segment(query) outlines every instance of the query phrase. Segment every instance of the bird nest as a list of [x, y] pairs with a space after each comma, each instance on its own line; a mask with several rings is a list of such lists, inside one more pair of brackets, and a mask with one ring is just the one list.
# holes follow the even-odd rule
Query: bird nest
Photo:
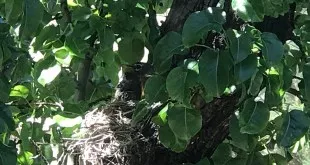
[[87, 113], [79, 131], [75, 136], [79, 137], [74, 140], [67, 141], [66, 150], [71, 153], [74, 157], [75, 164], [84, 165], [129, 165], [134, 163], [132, 162], [139, 162], [141, 161], [132, 159], [140, 159], [147, 146], [147, 141], [138, 130], [138, 128], [131, 126], [131, 121], [130, 117], [134, 108], [134, 104], [126, 102], [116, 102], [96, 108]]

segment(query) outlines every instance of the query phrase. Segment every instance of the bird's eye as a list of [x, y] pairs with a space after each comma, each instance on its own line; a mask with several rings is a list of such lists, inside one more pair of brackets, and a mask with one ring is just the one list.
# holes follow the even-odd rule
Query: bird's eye
[[134, 68], [136, 72], [137, 71], [140, 71], [142, 68], [142, 64], [135, 64]]

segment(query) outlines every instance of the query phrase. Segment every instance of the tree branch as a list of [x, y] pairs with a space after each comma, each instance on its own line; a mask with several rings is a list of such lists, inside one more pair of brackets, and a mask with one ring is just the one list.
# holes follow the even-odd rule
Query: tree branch
[[86, 89], [88, 82], [91, 69], [91, 64], [95, 53], [94, 48], [95, 41], [97, 40], [97, 32], [95, 32], [90, 38], [90, 47], [89, 51], [85, 54], [85, 58], [81, 64], [80, 64], [78, 72], [77, 88], [76, 95], [76, 101], [84, 101], [86, 98]]
[[68, 7], [67, 0], [60, 0], [60, 4], [62, 13], [65, 19], [66, 23], [72, 23], [71, 12], [70, 12]]

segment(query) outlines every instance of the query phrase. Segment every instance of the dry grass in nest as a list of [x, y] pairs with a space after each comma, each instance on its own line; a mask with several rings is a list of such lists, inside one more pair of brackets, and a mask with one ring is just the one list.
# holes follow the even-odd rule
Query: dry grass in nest
[[133, 105], [129, 103], [120, 102], [116, 102], [93, 110], [87, 113], [83, 122], [80, 130], [78, 134], [79, 138], [72, 140], [67, 140], [67, 151], [73, 154], [79, 155], [78, 164], [81, 165], [90, 165], [88, 164], [95, 165], [126, 165], [130, 162], [132, 157], [132, 153], [138, 151], [133, 151], [139, 148], [137, 141], [144, 141], [143, 136], [135, 128], [131, 127], [131, 120], [127, 117], [128, 113], [132, 113], [133, 109]]

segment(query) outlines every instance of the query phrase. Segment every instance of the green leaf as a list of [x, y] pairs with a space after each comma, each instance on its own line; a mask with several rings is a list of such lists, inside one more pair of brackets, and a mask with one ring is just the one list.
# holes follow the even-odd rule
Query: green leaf
[[214, 163], [214, 165], [224, 165], [231, 159], [232, 159], [233, 154], [232, 147], [227, 143], [222, 143], [218, 145], [218, 146], [211, 157]]
[[0, 143], [0, 164], [5, 165], [16, 165], [17, 163], [17, 149], [14, 147], [5, 145], [2, 143]]
[[150, 112], [148, 108], [147, 107], [148, 104], [147, 103], [145, 100], [141, 100], [136, 107], [133, 114], [132, 119], [131, 121], [133, 125], [137, 125], [136, 124], [144, 119], [146, 115]]
[[269, 74], [268, 77], [266, 86], [265, 97], [265, 102], [268, 106], [272, 107], [274, 106], [278, 106], [282, 103], [282, 99], [284, 94], [282, 87], [282, 81], [279, 75], [277, 74]]
[[71, 11], [73, 11], [72, 14], [72, 19], [75, 21], [86, 21], [91, 15], [92, 14], [90, 8], [86, 7], [76, 7]]
[[24, 3], [24, 13], [23, 20], [20, 31], [20, 37], [23, 39], [28, 39], [26, 38], [31, 37], [34, 35], [40, 24], [44, 14], [44, 8], [40, 1], [38, 0], [25, 0]]
[[272, 63], [276, 63], [280, 62], [284, 54], [284, 47], [282, 43], [275, 34], [267, 32], [263, 32], [261, 36], [263, 45], [262, 50], [262, 54], [268, 62]]
[[34, 163], [33, 154], [31, 152], [25, 151], [23, 152], [22, 152], [18, 155], [17, 160], [18, 163], [22, 165], [32, 165]]
[[252, 40], [249, 34], [247, 33], [239, 33], [235, 30], [230, 30], [226, 31], [227, 36], [230, 42], [230, 51], [232, 55], [234, 60], [234, 64], [236, 64], [242, 61], [248, 57], [251, 53], [252, 44]]
[[222, 9], [218, 8], [214, 8], [208, 7], [208, 8], [202, 11], [192, 13], [187, 19], [184, 24], [182, 34], [182, 40], [184, 44], [186, 47], [190, 47], [194, 45], [199, 42], [199, 40], [203, 38], [207, 35], [209, 31], [214, 30], [218, 32], [222, 31], [222, 25], [225, 23], [226, 19], [226, 14]]
[[5, 4], [5, 15], [6, 13], [5, 17], [9, 24], [11, 25], [15, 25], [17, 22], [19, 18], [22, 14], [23, 10], [23, 0], [7, 0]]
[[166, 81], [163, 77], [158, 75], [159, 76], [153, 76], [146, 81], [144, 91], [146, 101], [150, 102], [148, 103], [162, 102], [162, 103], [166, 101], [168, 98], [168, 94], [166, 90], [166, 85], [165, 81]]
[[231, 120], [229, 126], [230, 137], [232, 138], [232, 144], [237, 147], [240, 148], [245, 151], [249, 151], [248, 138], [249, 135], [248, 134], [244, 134], [240, 132], [240, 129], [239, 122], [236, 116], [234, 115]]
[[154, 50], [153, 60], [156, 71], [160, 73], [163, 73], [169, 70], [172, 64], [172, 59], [173, 55], [178, 54], [180, 54], [183, 48], [182, 42], [182, 38], [180, 34], [175, 32], [169, 32], [162, 38], [158, 42]]
[[4, 121], [7, 126], [7, 128], [11, 131], [15, 130], [15, 121], [13, 120], [12, 113], [9, 108], [8, 106], [4, 105], [0, 105], [0, 118]]
[[183, 140], [177, 137], [172, 131], [168, 125], [167, 123], [165, 126], [161, 126], [159, 129], [159, 139], [160, 141], [165, 147], [169, 148], [173, 151], [179, 153], [185, 150], [189, 142], [190, 141]]
[[[190, 102], [191, 94], [190, 88], [194, 86], [196, 84], [198, 77], [198, 73], [193, 70], [188, 69], [183, 67], [177, 67], [170, 71], [170, 72], [167, 77], [166, 83], [166, 87], [169, 95], [172, 99], [179, 101], [183, 103], [187, 106], [190, 106]], [[197, 65], [197, 62], [192, 62], [196, 64], [193, 65]]]
[[204, 86], [208, 94], [209, 95], [219, 97], [225, 90], [229, 83], [229, 71], [232, 65], [232, 62], [228, 51], [227, 50], [223, 51], [217, 51], [209, 49], [205, 49], [207, 50], [201, 55], [199, 62], [199, 74], [200, 72], [199, 77], [200, 81]]
[[57, 39], [60, 32], [59, 26], [51, 25], [47, 25], [49, 26], [45, 26], [40, 32], [38, 36], [36, 36], [35, 42], [32, 44], [34, 51], [40, 50], [45, 47], [45, 46], [50, 44], [55, 40]]
[[133, 64], [140, 61], [142, 58], [144, 54], [144, 42], [141, 38], [128, 36], [123, 38], [122, 39], [119, 43], [119, 55], [122, 60], [126, 63], [129, 64]]
[[12, 83], [15, 83], [29, 81], [30, 73], [31, 75], [32, 64], [30, 60], [26, 55], [27, 54], [22, 54], [17, 60], [17, 62], [15, 66], [14, 65], [14, 70], [12, 75], [11, 78]]
[[113, 44], [115, 40], [114, 32], [109, 28], [107, 26], [104, 30], [100, 29], [98, 32], [99, 34], [100, 46], [103, 50], [108, 49], [113, 49]]
[[22, 85], [16, 85], [15, 87], [11, 89], [10, 96], [20, 97], [25, 98], [27, 98], [29, 93], [29, 89], [26, 87]]
[[257, 69], [258, 61], [256, 56], [254, 55], [250, 55], [245, 59], [236, 65], [235, 64], [234, 70], [237, 82], [240, 83], [242, 83], [247, 80], [251, 78], [255, 73]]
[[256, 1], [254, 2], [258, 2], [254, 5], [256, 6], [252, 5], [252, 3], [253, 1], [247, 0], [240, 1], [238, 0], [232, 0], [231, 5], [233, 10], [236, 11], [237, 15], [242, 19], [247, 22], [259, 22], [263, 20], [264, 16], [263, 14], [257, 11], [257, 9], [263, 9], [264, 7], [262, 2], [260, 1]]
[[305, 65], [304, 63], [303, 70], [304, 85], [305, 89], [305, 95], [304, 97], [309, 104], [310, 102], [310, 63], [306, 63]]
[[194, 165], [210, 165], [210, 160], [209, 162], [208, 158], [204, 158], [202, 159], [197, 163]]
[[280, 145], [286, 148], [290, 147], [291, 146], [297, 142], [301, 137], [305, 135], [305, 134], [308, 130], [309, 129], [310, 121], [309, 117], [302, 111], [298, 110], [293, 110], [288, 113], [287, 113], [283, 122], [282, 127], [277, 137], [277, 139]]
[[240, 119], [239, 123], [241, 127], [240, 132], [241, 130], [241, 133], [253, 134], [257, 134], [263, 131], [267, 125], [269, 120], [269, 110], [266, 104], [265, 104], [261, 102], [256, 102], [252, 99], [249, 99], [245, 101], [243, 108], [240, 114]]
[[6, 102], [8, 100], [10, 91], [10, 86], [8, 81], [4, 76], [0, 75], [0, 102]]
[[54, 54], [55, 58], [59, 63], [65, 67], [71, 66], [70, 65], [71, 61], [73, 57], [73, 53], [65, 47], [62, 47], [58, 49], [54, 49], [55, 53]]
[[198, 133], [202, 126], [202, 118], [200, 113], [198, 110], [190, 109], [185, 107], [179, 106], [174, 106], [170, 108], [169, 108], [167, 113], [168, 117], [168, 124], [175, 136], [181, 139], [188, 141], [196, 134]]
[[256, 96], [260, 91], [261, 86], [263, 81], [263, 74], [261, 72], [257, 71], [255, 75], [252, 76], [250, 85], [248, 89], [248, 94], [253, 95], [251, 96]]

